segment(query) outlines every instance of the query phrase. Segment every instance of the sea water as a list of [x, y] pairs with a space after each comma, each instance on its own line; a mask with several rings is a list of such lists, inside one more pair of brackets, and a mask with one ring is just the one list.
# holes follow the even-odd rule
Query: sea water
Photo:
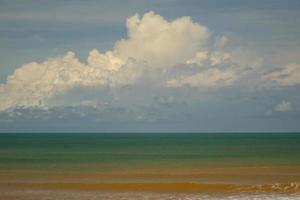
[[[1, 180], [0, 197], [10, 197], [17, 194], [16, 198], [25, 199], [142, 199], [300, 199], [298, 192], [300, 177], [300, 134], [294, 133], [75, 133], [22, 133], [11, 133], [7, 134], [0, 134], [0, 175]], [[109, 183], [169, 183], [178, 182], [182, 183], [252, 185], [258, 186], [265, 185], [271, 188], [277, 184], [293, 184], [287, 193], [283, 186], [280, 191], [251, 190], [246, 192], [230, 193], [206, 191], [202, 192], [170, 191], [129, 191], [77, 190], [42, 188], [24, 188], [4, 187], [6, 183], [15, 184], [26, 183], [54, 183], [67, 182], [102, 184]]]

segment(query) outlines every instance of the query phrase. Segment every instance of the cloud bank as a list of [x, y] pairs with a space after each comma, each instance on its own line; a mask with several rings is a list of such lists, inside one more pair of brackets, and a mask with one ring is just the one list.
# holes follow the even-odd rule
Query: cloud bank
[[[86, 61], [82, 63], [73, 52], [68, 52], [62, 56], [51, 58], [41, 63], [33, 62], [25, 64], [16, 70], [7, 79], [6, 83], [0, 85], [0, 111], [18, 107], [52, 107], [57, 105], [55, 98], [68, 93], [75, 88], [92, 89], [96, 92], [109, 91], [107, 95], [111, 95], [115, 98], [121, 98], [115, 91], [119, 92], [125, 88], [146, 85], [151, 88], [151, 92], [159, 95], [169, 90], [182, 90], [189, 88], [215, 90], [242, 84], [250, 84], [254, 82], [261, 84], [273, 84], [283, 86], [291, 86], [300, 84], [300, 64], [288, 64], [284, 67], [271, 72], [265, 71], [262, 67], [262, 58], [250, 56], [238, 47], [228, 47], [229, 38], [225, 36], [214, 36], [207, 27], [194, 21], [189, 17], [182, 17], [169, 21], [154, 12], [149, 12], [141, 16], [137, 14], [128, 18], [126, 23], [127, 31], [127, 37], [116, 42], [114, 48], [102, 53], [96, 49], [91, 50]], [[70, 101], [62, 100], [61, 105], [69, 105]], [[90, 102], [89, 96], [83, 97], [83, 102]], [[103, 98], [95, 100], [104, 103]], [[174, 98], [166, 97], [166, 102]]]

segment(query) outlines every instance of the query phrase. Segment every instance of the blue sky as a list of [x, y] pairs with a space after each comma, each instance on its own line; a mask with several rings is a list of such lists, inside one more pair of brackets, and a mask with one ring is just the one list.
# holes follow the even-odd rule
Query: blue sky
[[[0, 0], [0, 82], [4, 89], [0, 90], [1, 109], [0, 116], [0, 131], [71, 131], [75, 130], [90, 131], [299, 131], [300, 109], [300, 11], [300, 2], [296, 0], [244, 0], [186, 0], [144, 1], [140, 0], [116, 1], [45, 1]], [[140, 21], [139, 28], [156, 23], [155, 30], [165, 26], [169, 31], [167, 37], [173, 39], [177, 46], [186, 49], [174, 51], [166, 47], [173, 45], [159, 38], [166, 38], [158, 32], [145, 33], [135, 36], [128, 36], [128, 31], [136, 29], [126, 26], [126, 18], [131, 22]], [[61, 78], [56, 86], [51, 78], [35, 71], [41, 68], [53, 69], [53, 73], [60, 77], [67, 76], [68, 80]], [[113, 72], [99, 71], [99, 77], [90, 77], [96, 72], [85, 72], [86, 67], [97, 67], [100, 63]], [[95, 60], [91, 65], [87, 60], [92, 49], [99, 50], [94, 54]], [[172, 32], [183, 31], [190, 28], [185, 37], [172, 34]], [[177, 28], [171, 25], [175, 19], [181, 19]], [[73, 63], [82, 74], [77, 76], [73, 68]], [[162, 42], [158, 46], [151, 46], [157, 38]], [[31, 64], [26, 68], [23, 64], [37, 62], [37, 66]], [[106, 51], [112, 51], [112, 57], [107, 56]], [[190, 16], [189, 20], [184, 20], [181, 16]], [[65, 56], [69, 50], [76, 53]], [[132, 48], [137, 46], [142, 49], [138, 51]], [[67, 64], [63, 69], [56, 66]], [[81, 63], [74, 64], [77, 57]], [[133, 18], [134, 14], [139, 14], [139, 18]], [[15, 69], [23, 69], [18, 74]], [[102, 58], [102, 54], [109, 57]], [[55, 88], [48, 91], [48, 87]], [[9, 83], [8, 76], [12, 77]]]

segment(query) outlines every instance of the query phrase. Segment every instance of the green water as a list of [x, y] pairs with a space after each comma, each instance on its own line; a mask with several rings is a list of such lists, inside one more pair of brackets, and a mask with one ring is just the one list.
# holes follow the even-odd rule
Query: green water
[[208, 166], [213, 165], [217, 166], [232, 165], [262, 166], [269, 165], [296, 165], [300, 164], [300, 134], [292, 133], [233, 133], [227, 133], [175, 134], [159, 133], [151, 134], [126, 133], [118, 134], [96, 134], [78, 133], [74, 134], [66, 133], [57, 133], [53, 134], [0, 134], [0, 170], [36, 170], [75, 171], [85, 170], [104, 171], [127, 167], [129, 168], [150, 166], [183, 166], [187, 165], [196, 166]]

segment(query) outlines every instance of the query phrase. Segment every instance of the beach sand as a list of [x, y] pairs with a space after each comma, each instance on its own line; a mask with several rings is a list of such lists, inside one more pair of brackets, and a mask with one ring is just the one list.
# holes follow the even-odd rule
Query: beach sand
[[206, 195], [207, 199], [215, 198], [220, 199], [224, 199], [235, 196], [240, 198], [253, 195], [264, 195], [267, 199], [272, 196], [276, 199], [278, 197], [284, 195], [288, 198], [293, 196], [293, 199], [298, 199], [300, 192], [300, 166], [272, 166], [256, 167], [252, 166], [246, 167], [218, 167], [214, 166], [199, 168], [188, 168], [164, 167], [160, 166], [155, 168], [145, 168], [125, 169], [121, 171], [113, 170], [106, 172], [96, 173], [83, 172], [43, 171], [8, 171], [0, 171], [0, 187], [1, 195], [0, 199], [44, 199], [71, 199], [76, 194], [84, 199], [92, 199], [98, 197], [98, 199], [104, 199], [110, 197], [113, 199], [141, 199], [147, 196], [151, 199], [172, 198], [191, 199], [193, 195], [196, 199], [202, 199]]

